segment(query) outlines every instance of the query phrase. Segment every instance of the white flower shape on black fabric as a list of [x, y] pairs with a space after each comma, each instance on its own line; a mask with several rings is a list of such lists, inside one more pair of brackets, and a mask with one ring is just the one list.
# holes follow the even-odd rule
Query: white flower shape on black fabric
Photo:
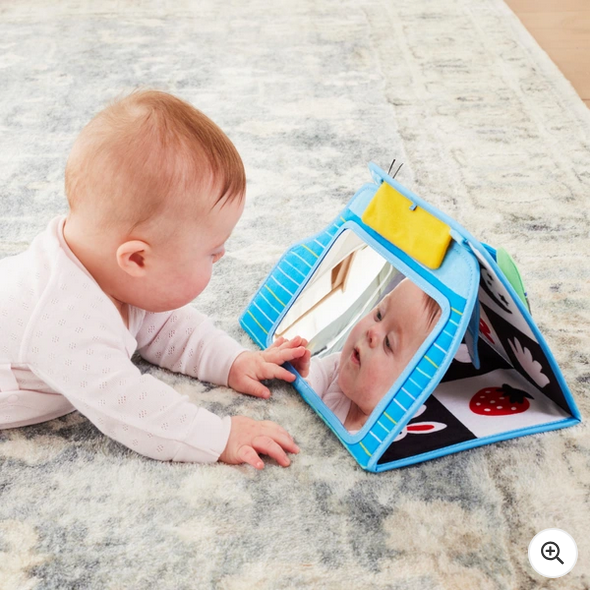
[[543, 368], [541, 364], [533, 358], [531, 351], [527, 348], [522, 346], [518, 339], [507, 340], [520, 365], [541, 389], [547, 385], [551, 380], [542, 372]]

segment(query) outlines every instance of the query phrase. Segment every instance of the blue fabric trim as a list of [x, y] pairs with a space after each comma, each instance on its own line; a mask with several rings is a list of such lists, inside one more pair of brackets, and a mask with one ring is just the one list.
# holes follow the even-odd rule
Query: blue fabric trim
[[501, 441], [524, 436], [573, 426], [580, 423], [580, 420], [575, 418], [565, 418], [557, 421], [515, 430], [509, 431], [486, 437], [474, 439], [418, 455], [379, 465], [370, 471], [380, 472], [410, 465], [477, 447]]
[[367, 183], [360, 189], [348, 203], [347, 208], [360, 218], [363, 214], [366, 208], [373, 198], [379, 186], [372, 183]]

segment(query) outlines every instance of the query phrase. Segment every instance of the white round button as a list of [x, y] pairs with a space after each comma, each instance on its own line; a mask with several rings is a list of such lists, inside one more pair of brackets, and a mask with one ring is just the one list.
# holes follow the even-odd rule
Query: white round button
[[550, 528], [539, 532], [531, 541], [528, 548], [528, 558], [531, 565], [535, 571], [545, 577], [552, 578], [560, 577], [570, 572], [576, 564], [578, 552], [576, 543], [571, 535], [565, 531], [555, 528]]

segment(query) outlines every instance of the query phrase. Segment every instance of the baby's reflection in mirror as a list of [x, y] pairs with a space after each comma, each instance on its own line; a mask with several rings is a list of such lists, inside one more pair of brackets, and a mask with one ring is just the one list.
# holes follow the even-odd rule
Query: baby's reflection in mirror
[[341, 351], [319, 359], [308, 354], [291, 363], [342, 423], [349, 432], [354, 433], [360, 430], [374, 409], [396, 380], [425, 340], [438, 320], [441, 312], [438, 303], [407, 278], [401, 282], [352, 328]]

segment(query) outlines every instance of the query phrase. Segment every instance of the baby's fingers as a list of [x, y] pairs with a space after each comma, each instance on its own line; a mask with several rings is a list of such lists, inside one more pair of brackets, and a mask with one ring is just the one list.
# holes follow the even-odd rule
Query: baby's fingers
[[269, 398], [271, 394], [270, 390], [257, 380], [249, 377], [248, 376], [241, 384], [239, 391], [246, 394], [265, 399]]
[[289, 342], [289, 346], [282, 346], [281, 348], [273, 349], [267, 349], [264, 354], [264, 357], [267, 362], [271, 362], [280, 365], [287, 361], [295, 360], [304, 356], [307, 349], [303, 346], [292, 347]]
[[290, 361], [295, 369], [297, 370], [301, 377], [306, 378], [309, 373], [311, 362], [311, 352], [308, 350], [306, 350], [303, 356], [296, 359]]
[[264, 464], [257, 453], [252, 446], [244, 445], [240, 448], [238, 453], [238, 457], [243, 463], [247, 463], [260, 470], [264, 468]]
[[291, 453], [299, 453], [300, 450], [291, 435], [282, 427], [276, 423], [271, 421], [262, 421], [264, 435], [271, 438], [279, 444], [282, 448]]
[[269, 370], [270, 376], [265, 379], [270, 379], [275, 378], [284, 380], [288, 382], [292, 382], [296, 380], [296, 376], [287, 370], [277, 365], [272, 364]]
[[273, 348], [277, 348], [279, 347], [286, 342], [286, 339], [283, 337], [278, 337], [269, 347], [269, 349]]
[[311, 357], [311, 351], [310, 351], [306, 349], [306, 350], [303, 356], [298, 359], [299, 366], [306, 368], [310, 367]]
[[278, 463], [284, 467], [290, 466], [290, 461], [282, 447], [270, 437], [261, 435], [255, 438], [252, 444], [253, 447], [257, 452], [265, 454], [275, 459]]

